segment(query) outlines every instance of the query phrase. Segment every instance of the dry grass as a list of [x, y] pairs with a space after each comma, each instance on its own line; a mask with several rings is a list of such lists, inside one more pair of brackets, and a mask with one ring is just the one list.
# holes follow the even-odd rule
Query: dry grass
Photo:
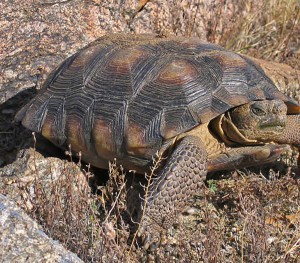
[[300, 29], [299, 25], [300, 11], [300, 3], [296, 0], [270, 0], [257, 3], [253, 1], [247, 1], [243, 5], [243, 9], [235, 24], [236, 26], [229, 29], [227, 34], [227, 38], [221, 39], [221, 43], [227, 47], [235, 50], [245, 52], [261, 58], [274, 60], [281, 62], [283, 62], [291, 56], [296, 56], [299, 48], [299, 37]]
[[[219, 173], [220, 179], [215, 178], [209, 181], [206, 188], [199, 189], [199, 194], [192, 203], [192, 213], [188, 212], [181, 216], [178, 224], [154, 253], [144, 250], [136, 245], [132, 247], [132, 223], [129, 214], [127, 202], [127, 190], [124, 171], [115, 162], [110, 165], [109, 179], [104, 186], [95, 186], [94, 191], [75, 176], [74, 168], [78, 168], [78, 164], [74, 163], [70, 166], [66, 166], [60, 180], [54, 180], [46, 186], [36, 179], [34, 188], [20, 187], [20, 193], [32, 191], [24, 199], [24, 207], [44, 228], [51, 237], [57, 239], [86, 262], [136, 262], [152, 260], [174, 262], [298, 262], [300, 258], [300, 180], [291, 172], [283, 176], [277, 171], [263, 171], [263, 175], [268, 175], [270, 179], [250, 171], [226, 173]], [[93, 175], [87, 170], [84, 174], [93, 186]], [[28, 210], [28, 203], [32, 204]]]
[[253, 55], [258, 58], [262, 58], [286, 63], [292, 66], [299, 68], [299, 44], [300, 25], [299, 21], [300, 17], [300, 2], [297, 0], [267, 0], [263, 1], [251, 0], [219, 0], [203, 1], [199, 0], [183, 1], [168, 1], [168, 10], [164, 12], [170, 14], [168, 23], [163, 23], [163, 19], [160, 17], [163, 11], [159, 10], [155, 10], [157, 13], [156, 21], [154, 21], [156, 31], [171, 34], [190, 36], [199, 36], [207, 40], [221, 45], [229, 49]]
[[[78, 167], [81, 164], [65, 160], [63, 169], [61, 174], [57, 175], [55, 171], [51, 169], [43, 172], [42, 177], [50, 178], [50, 183], [45, 184], [41, 179], [41, 171], [37, 163], [34, 169], [36, 179], [33, 184], [20, 184], [18, 190], [23, 199], [22, 206], [34, 219], [42, 225], [46, 233], [51, 237], [60, 241], [66, 247], [77, 255], [86, 262], [117, 262], [124, 261], [125, 255], [125, 245], [129, 236], [128, 224], [123, 221], [123, 214], [126, 209], [126, 195], [125, 178], [123, 172], [119, 170], [114, 162], [110, 166], [110, 177], [105, 186], [94, 186], [93, 175], [89, 170], [89, 166], [82, 170], [85, 178], [83, 182], [83, 177], [78, 175]], [[41, 161], [37, 160], [35, 162], [39, 163]]]

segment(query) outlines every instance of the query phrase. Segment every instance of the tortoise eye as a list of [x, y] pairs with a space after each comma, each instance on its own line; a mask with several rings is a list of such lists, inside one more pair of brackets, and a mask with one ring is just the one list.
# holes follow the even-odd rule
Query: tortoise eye
[[260, 116], [265, 116], [266, 114], [266, 112], [262, 109], [260, 107], [254, 106], [251, 108], [251, 110], [255, 115]]

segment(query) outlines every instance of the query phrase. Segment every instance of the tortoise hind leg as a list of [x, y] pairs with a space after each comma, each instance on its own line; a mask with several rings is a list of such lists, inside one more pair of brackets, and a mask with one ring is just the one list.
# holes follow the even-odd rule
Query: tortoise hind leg
[[144, 245], [146, 248], [150, 245], [159, 243], [159, 235], [161, 228], [168, 229], [175, 222], [178, 215], [187, 204], [188, 200], [195, 194], [198, 188], [202, 185], [207, 173], [207, 154], [203, 144], [199, 138], [192, 136], [185, 136], [175, 148], [167, 162], [157, 178], [153, 180], [149, 188], [149, 193], [146, 199], [144, 215], [142, 219], [139, 234], [142, 237]]

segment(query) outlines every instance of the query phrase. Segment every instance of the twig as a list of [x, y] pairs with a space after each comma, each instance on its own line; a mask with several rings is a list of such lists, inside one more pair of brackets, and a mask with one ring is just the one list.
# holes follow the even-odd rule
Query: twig
[[110, 215], [116, 205], [117, 202], [122, 191], [122, 190], [126, 184], [126, 182], [124, 182], [121, 187], [119, 191], [118, 190], [118, 194], [110, 210], [107, 215], [106, 219], [104, 221], [105, 224], [107, 222]]
[[151, 166], [151, 172], [149, 176], [145, 176], [148, 178], [147, 183], [145, 190], [144, 201], [144, 206], [142, 212], [142, 214], [138, 228], [135, 233], [133, 239], [131, 243], [130, 248], [128, 253], [130, 254], [132, 252], [133, 246], [136, 240], [138, 234], [140, 230], [142, 221], [143, 221], [148, 202], [149, 188], [150, 187], [152, 183], [152, 179], [154, 175], [154, 173], [158, 168], [162, 159], [162, 155], [158, 153], [156, 155], [156, 160], [154, 160], [154, 164], [152, 168]]

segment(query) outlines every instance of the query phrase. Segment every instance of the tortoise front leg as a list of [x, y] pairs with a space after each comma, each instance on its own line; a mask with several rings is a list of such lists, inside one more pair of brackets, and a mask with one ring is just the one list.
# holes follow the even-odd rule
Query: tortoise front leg
[[300, 114], [296, 115], [289, 115], [287, 116], [287, 120], [286, 127], [278, 142], [281, 143], [287, 143], [297, 147], [299, 152], [298, 159], [298, 169], [300, 169]]
[[298, 115], [288, 115], [287, 117], [287, 121], [285, 130], [284, 130], [282, 136], [281, 134], [277, 142], [285, 144], [289, 144], [300, 147], [300, 114]]
[[149, 193], [146, 199], [144, 215], [141, 221], [140, 234], [144, 242], [146, 248], [153, 243], [159, 243], [159, 234], [162, 228], [167, 230], [176, 220], [178, 215], [187, 204], [188, 201], [196, 192], [200, 188], [207, 173], [207, 154], [203, 144], [199, 138], [192, 136], [187, 136], [181, 140], [172, 153], [165, 166], [162, 170], [158, 177], [154, 179], [149, 188]]
[[228, 149], [227, 151], [209, 159], [207, 167], [208, 172], [212, 172], [224, 170], [238, 169], [247, 167], [256, 166], [260, 166], [267, 163], [275, 161], [282, 153], [286, 152], [291, 149], [288, 145], [266, 144], [267, 145], [255, 146], [250, 146], [234, 148]]

